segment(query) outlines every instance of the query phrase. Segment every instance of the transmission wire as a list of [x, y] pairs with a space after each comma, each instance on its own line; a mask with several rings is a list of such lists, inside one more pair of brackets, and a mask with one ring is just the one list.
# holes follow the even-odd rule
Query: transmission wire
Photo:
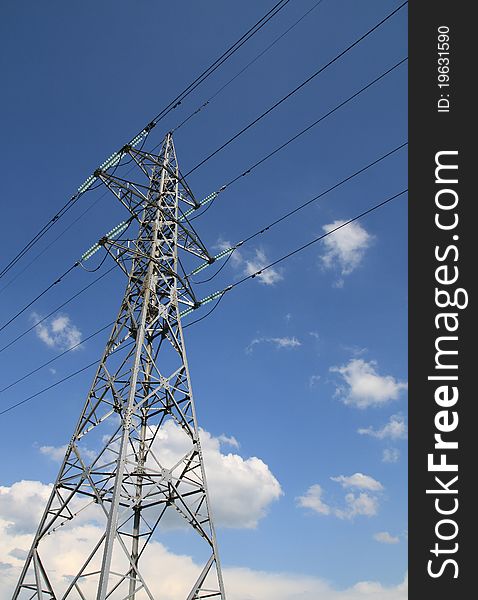
[[241, 75], [260, 58], [265, 54], [276, 44], [292, 30], [316, 8], [321, 4], [323, 0], [318, 0], [313, 6], [288, 28], [263, 50], [249, 62], [235, 75], [224, 84], [211, 96], [201, 105], [174, 128], [170, 131], [173, 133], [177, 131], [193, 117], [195, 116], [207, 106], [225, 89]]
[[[215, 310], [226, 293], [235, 288], [243, 283], [260, 275], [266, 270], [271, 268], [304, 250], [339, 230], [373, 212], [386, 205], [407, 192], [408, 187], [400, 192], [375, 205], [329, 231], [301, 246], [263, 267], [259, 270], [225, 287], [218, 300], [213, 307], [207, 314], [193, 322], [186, 325], [183, 328], [190, 326], [199, 322], [209, 315]], [[0, 411], [0, 416], [33, 399], [39, 395], [68, 380], [94, 365], [99, 363], [95, 361], [34, 394]]]
[[[242, 46], [288, 4], [291, 0], [280, 0], [272, 8], [230, 47], [211, 65], [205, 70], [174, 99], [164, 108], [135, 136], [129, 141], [131, 142], [144, 131], [146, 136], [150, 133], [151, 129], [171, 111], [179, 106], [183, 100], [235, 53]], [[60, 209], [14, 257], [10, 261], [0, 272], [0, 279], [8, 273], [15, 265], [58, 221], [74, 204], [85, 193], [77, 191]]]
[[0, 390], [0, 394], [15, 386], [29, 377], [57, 360], [68, 353], [80, 347], [84, 343], [88, 341], [110, 327], [116, 323], [114, 321], [97, 330], [93, 333], [84, 338], [79, 342], [68, 348], [62, 352], [51, 359], [43, 363], [39, 366], [29, 372]]
[[58, 306], [48, 314], [33, 325], [24, 331], [4, 346], [0, 348], [0, 353], [6, 350], [31, 331], [54, 314], [72, 301], [78, 297], [84, 292], [97, 283], [116, 268], [116, 265], [113, 266], [96, 278], [91, 282], [73, 295], [60, 305]]
[[370, 35], [399, 11], [409, 2], [407, 0], [398, 7], [346, 48], [318, 70], [261, 114], [231, 137], [214, 151], [207, 156], [186, 173], [185, 177], [190, 175], [240, 136], [247, 131], [284, 102], [299, 91], [321, 73], [347, 53]]
[[[361, 89], [332, 109], [327, 113], [311, 124], [302, 130], [283, 144], [255, 163], [245, 171], [231, 180], [220, 188], [220, 191], [224, 191], [228, 187], [243, 177], [249, 174], [254, 169], [301, 136], [324, 120], [336, 111], [365, 91], [383, 78], [406, 61], [409, 57], [406, 57], [389, 69], [363, 87]], [[216, 151], [210, 155], [185, 175], [188, 175], [197, 168], [206, 162], [220, 150], [231, 142], [236, 137], [246, 130], [255, 123], [257, 123], [258, 118], [237, 134]], [[389, 15], [352, 45], [342, 52], [341, 56], [374, 30], [389, 18], [403, 6], [403, 4]], [[190, 221], [200, 217], [207, 212], [214, 202], [212, 201], [206, 209], [201, 213], [191, 218]], [[324, 67], [311, 77], [313, 77], [337, 59], [339, 57], [336, 57]], [[83, 213], [72, 224], [76, 223], [86, 212], [92, 208], [93, 205]], [[280, 103], [285, 99], [291, 95], [289, 94], [278, 103]], [[299, 89], [303, 84], [300, 85], [295, 91]], [[263, 116], [268, 113], [264, 113], [259, 119]], [[105, 194], [104, 194], [99, 198], [101, 199]], [[184, 181], [184, 177], [181, 177]], [[4, 328], [0, 328], [1, 331]], [[55, 239], [52, 243], [56, 241]], [[65, 230], [61, 235], [66, 231]]]

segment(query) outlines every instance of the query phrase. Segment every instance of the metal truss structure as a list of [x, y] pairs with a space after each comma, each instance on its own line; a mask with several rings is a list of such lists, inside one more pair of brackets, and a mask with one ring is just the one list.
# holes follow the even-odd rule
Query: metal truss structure
[[[194, 546], [194, 564], [199, 566], [191, 581], [181, 581], [178, 591], [171, 591], [166, 595], [180, 600], [225, 599], [224, 590], [210, 505], [180, 316], [181, 311], [197, 307], [197, 301], [182, 265], [189, 260], [211, 261], [211, 257], [186, 216], [198, 204], [179, 172], [172, 136], [168, 133], [158, 156], [128, 146], [122, 150], [144, 175], [144, 184], [127, 181], [106, 170], [95, 173], [130, 213], [130, 224], [138, 223], [138, 237], [103, 238], [100, 244], [129, 278], [121, 306], [74, 433], [71, 439], [13, 596], [14, 599], [71, 600], [159, 600], [163, 595], [161, 586], [170, 574], [153, 553], [163, 532], [170, 539], [175, 531]], [[68, 532], [75, 528], [98, 534], [87, 551], [81, 544], [73, 554], [68, 546]], [[58, 573], [61, 552], [69, 552], [71, 573]], [[165, 445], [166, 436], [174, 437], [174, 444]], [[182, 533], [185, 528], [194, 531], [190, 534]]]

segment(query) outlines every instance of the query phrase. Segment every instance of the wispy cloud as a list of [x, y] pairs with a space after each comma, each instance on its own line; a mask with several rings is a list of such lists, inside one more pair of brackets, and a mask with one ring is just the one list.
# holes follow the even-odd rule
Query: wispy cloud
[[392, 536], [389, 532], [385, 531], [381, 532], [379, 532], [375, 533], [373, 537], [375, 541], [385, 544], [398, 544], [400, 540], [398, 536]]
[[[230, 260], [230, 264], [234, 267], [240, 267], [243, 263], [243, 258], [241, 253], [237, 248], [232, 254]], [[220, 252], [230, 249], [234, 245], [230, 241], [226, 240], [219, 240], [214, 247]]]
[[368, 352], [368, 349], [364, 347], [360, 347], [355, 345], [347, 346], [349, 345], [342, 345], [342, 347], [345, 351], [349, 353], [355, 357], [358, 357], [363, 355]]
[[221, 445], [227, 445], [237, 449], [241, 446], [240, 445], [236, 438], [233, 436], [227, 436], [224, 434], [220, 434], [217, 438]]
[[50, 319], [39, 322], [42, 318], [38, 313], [34, 312], [31, 315], [32, 322], [37, 323], [35, 330], [37, 337], [50, 348], [65, 350], [69, 349], [76, 350], [81, 347], [82, 334], [78, 327], [72, 323], [70, 317], [64, 314], [60, 314]]
[[285, 337], [262, 337], [253, 339], [250, 343], [246, 348], [246, 353], [251, 353], [256, 345], [264, 343], [272, 344], [278, 349], [285, 349], [283, 348], [291, 349], [296, 348], [301, 346], [302, 344], [295, 336], [291, 337], [283, 336]]
[[[61, 446], [40, 446], [39, 449], [40, 453], [47, 457], [56, 462], [61, 462], [65, 455], [68, 447], [66, 444]], [[97, 456], [95, 452], [86, 448], [82, 447], [81, 450], [82, 455], [93, 461]]]
[[[350, 275], [360, 264], [363, 259], [366, 250], [370, 245], [373, 238], [359, 223], [353, 222], [323, 239], [325, 250], [321, 257], [324, 267], [330, 269], [334, 268], [339, 270], [342, 276]], [[329, 224], [323, 226], [324, 233], [327, 233], [346, 222], [341, 220], [337, 220]], [[342, 287], [344, 281], [340, 279], [337, 286]]]
[[399, 414], [396, 414], [391, 416], [389, 420], [382, 428], [376, 429], [372, 427], [358, 429], [358, 433], [362, 435], [366, 435], [380, 439], [391, 439], [395, 440], [407, 438], [407, 427], [404, 416]]
[[324, 492], [322, 488], [319, 484], [314, 484], [310, 486], [304, 495], [297, 498], [297, 503], [299, 507], [309, 509], [321, 515], [329, 515], [334, 516], [340, 519], [348, 519], [350, 520], [359, 515], [370, 517], [375, 516], [378, 512], [380, 503], [380, 499], [379, 495], [384, 489], [382, 484], [370, 476], [359, 473], [353, 474], [355, 475], [331, 477], [332, 481], [339, 483], [346, 489], [352, 489], [345, 495], [343, 506], [331, 505], [324, 500]]
[[382, 458], [382, 462], [387, 463], [397, 463], [400, 457], [400, 453], [399, 449], [395, 448], [388, 448], [383, 450]]
[[381, 483], [370, 476], [358, 472], [350, 476], [344, 476], [342, 475], [334, 477], [331, 477], [331, 480], [339, 483], [345, 488], [353, 488], [364, 489], [372, 491], [382, 491], [383, 487]]
[[[283, 279], [283, 275], [279, 270], [272, 267], [263, 270], [270, 262], [265, 252], [262, 248], [256, 248], [250, 256], [237, 249], [233, 252], [230, 260], [232, 265], [235, 269], [240, 269], [242, 274], [246, 276], [254, 275], [261, 284], [268, 285], [274, 285]], [[220, 240], [215, 246], [218, 250], [223, 251], [231, 247], [230, 241]]]
[[245, 267], [244, 271], [245, 275], [253, 275], [259, 272], [256, 276], [260, 282], [266, 285], [273, 285], [282, 280], [283, 276], [281, 272], [272, 267], [262, 271], [270, 261], [267, 258], [265, 252], [261, 249], [256, 249], [254, 257], [245, 261]]
[[401, 391], [407, 389], [407, 383], [398, 381], [392, 375], [379, 375], [376, 369], [377, 363], [374, 361], [367, 362], [361, 359], [351, 359], [348, 364], [338, 367], [331, 367], [330, 371], [340, 374], [346, 385], [339, 385], [336, 389], [336, 395], [342, 398], [345, 404], [351, 405], [361, 408], [366, 408], [372, 406], [380, 406], [392, 400], [398, 399]]
[[299, 507], [310, 509], [317, 513], [325, 515], [331, 514], [332, 510], [330, 506], [323, 501], [323, 489], [319, 484], [315, 484], [310, 486], [304, 495], [297, 498], [297, 502]]
[[309, 387], [312, 388], [318, 383], [321, 378], [321, 376], [319, 375], [311, 375], [309, 378]]

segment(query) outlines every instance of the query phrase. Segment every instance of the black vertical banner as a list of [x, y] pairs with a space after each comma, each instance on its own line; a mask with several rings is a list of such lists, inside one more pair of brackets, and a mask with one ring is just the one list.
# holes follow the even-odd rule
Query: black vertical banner
[[478, 236], [475, 220], [477, 193], [471, 189], [471, 180], [478, 175], [478, 168], [473, 165], [476, 154], [471, 144], [472, 129], [476, 130], [476, 117], [471, 107], [474, 84], [476, 53], [471, 13], [472, 3], [436, 0], [432, 2], [412, 0], [409, 7], [409, 107], [410, 177], [409, 266], [410, 285], [409, 352], [410, 387], [409, 538], [410, 599], [457, 600], [470, 597], [478, 572], [475, 562], [475, 498], [471, 488], [476, 478], [476, 469], [473, 464], [477, 454], [475, 441], [478, 437], [475, 409], [478, 399], [472, 381], [478, 370], [474, 365], [474, 341], [478, 328], [472, 326], [476, 269], [472, 270], [477, 253], [474, 241]]

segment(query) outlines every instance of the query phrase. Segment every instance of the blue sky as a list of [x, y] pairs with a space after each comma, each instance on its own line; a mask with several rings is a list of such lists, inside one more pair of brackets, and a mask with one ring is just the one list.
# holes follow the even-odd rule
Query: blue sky
[[[249, 281], [226, 296], [212, 316], [185, 331], [189, 360], [200, 425], [212, 436], [232, 436], [239, 444], [222, 441], [221, 453], [260, 458], [267, 467], [270, 493], [258, 508], [256, 527], [219, 527], [218, 537], [224, 566], [316, 578], [339, 590], [370, 580], [395, 589], [404, 579], [407, 561], [406, 392], [407, 369], [406, 200], [402, 197], [353, 226], [281, 264], [271, 278]], [[2, 267], [108, 155], [125, 143], [273, 4], [269, 2], [125, 2], [37, 3], [4, 2], [1, 10], [3, 215]], [[210, 249], [236, 242], [407, 140], [405, 64], [229, 189], [195, 225]], [[325, 0], [174, 136], [180, 167], [184, 173], [400, 4], [375, 0]], [[406, 10], [402, 11], [269, 116], [190, 176], [189, 183], [198, 198], [203, 198], [406, 56]], [[406, 187], [406, 153], [403, 149], [243, 248], [212, 283], [197, 286], [200, 297], [239, 278], [253, 265], [276, 258], [324, 232], [324, 227], [351, 217]], [[53, 482], [59, 464], [41, 447], [67, 444], [93, 374], [90, 370], [0, 418], [1, 488], [8, 501], [10, 487], [21, 480]], [[89, 193], [0, 284], [4, 285], [90, 205], [94, 207], [0, 293], [3, 321], [73, 263], [94, 242], [125, 216], [120, 207], [102, 189]], [[1, 355], [2, 387], [114, 319], [125, 287], [122, 275], [114, 273]], [[295, 0], [153, 131], [145, 148], [151, 147], [304, 13], [316, 0]], [[41, 371], [1, 395], [1, 406], [13, 404], [99, 357], [106, 339], [106, 332]], [[32, 324], [35, 315], [45, 315], [96, 276], [78, 269], [0, 334], [1, 347]], [[167, 540], [173, 550], [187, 555], [188, 540]], [[271, 483], [278, 481], [282, 494]]]

